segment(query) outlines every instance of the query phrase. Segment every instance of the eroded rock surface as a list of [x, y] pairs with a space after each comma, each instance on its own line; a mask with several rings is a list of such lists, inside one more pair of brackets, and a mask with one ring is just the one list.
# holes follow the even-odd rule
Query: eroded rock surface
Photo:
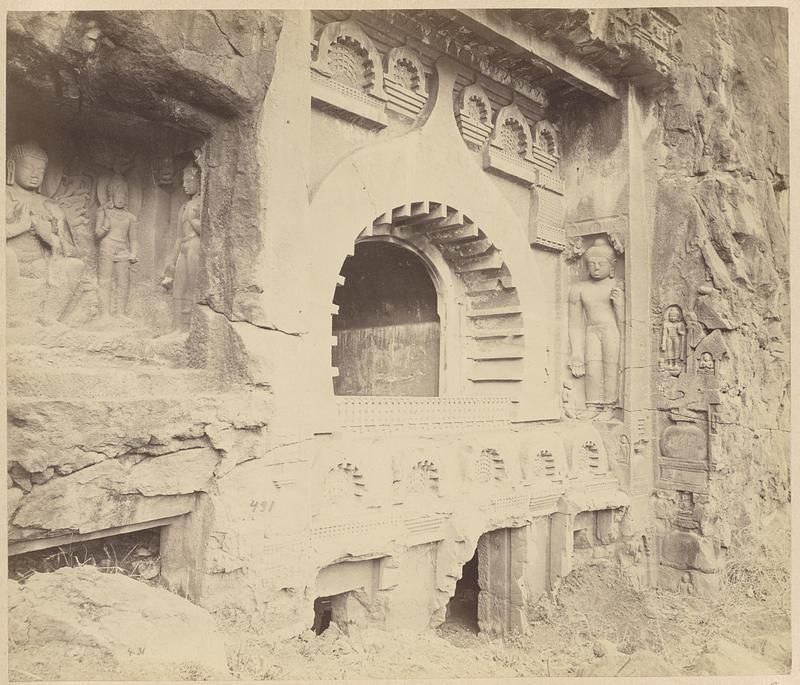
[[227, 666], [223, 644], [211, 617], [206, 611], [167, 591], [150, 587], [120, 574], [103, 573], [90, 566], [75, 568], [64, 568], [52, 573], [34, 575], [24, 583], [9, 582], [9, 666], [12, 679], [74, 680], [149, 679], [153, 680], [218, 679], [227, 676]]

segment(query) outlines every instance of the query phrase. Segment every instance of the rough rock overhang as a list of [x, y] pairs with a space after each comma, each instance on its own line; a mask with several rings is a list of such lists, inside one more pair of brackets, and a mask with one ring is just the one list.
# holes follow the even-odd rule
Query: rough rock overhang
[[132, 141], [157, 140], [167, 146], [175, 130], [183, 129], [207, 134], [223, 119], [253, 112], [261, 106], [272, 72], [272, 58], [269, 37], [280, 32], [280, 16], [274, 12], [246, 13], [227, 11], [166, 12], [126, 11], [45, 12], [9, 11], [7, 25], [7, 76], [9, 89], [14, 92], [9, 104], [30, 111], [49, 111], [57, 119], [70, 125], [80, 124], [97, 131], [107, 130]]

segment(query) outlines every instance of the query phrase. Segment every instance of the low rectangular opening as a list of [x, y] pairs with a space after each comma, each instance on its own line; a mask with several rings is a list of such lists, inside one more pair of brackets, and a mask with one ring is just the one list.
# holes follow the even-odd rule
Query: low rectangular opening
[[104, 572], [119, 573], [150, 584], [158, 584], [161, 576], [162, 558], [162, 532], [171, 524], [184, 518], [180, 516], [83, 534], [72, 534], [54, 537], [14, 542], [9, 544], [8, 579], [23, 581], [33, 573], [49, 573], [65, 567], [93, 566]]

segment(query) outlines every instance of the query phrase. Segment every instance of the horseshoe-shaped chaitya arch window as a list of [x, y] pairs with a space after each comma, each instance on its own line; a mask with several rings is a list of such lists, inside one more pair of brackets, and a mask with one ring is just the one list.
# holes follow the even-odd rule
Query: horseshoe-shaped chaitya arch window
[[[440, 202], [422, 201], [387, 209], [357, 240], [353, 254], [344, 261], [334, 299], [333, 333], [337, 341], [332, 353], [335, 394], [345, 395], [507, 398], [512, 401], [520, 397], [525, 364], [522, 310], [512, 277], [499, 249], [479, 226], [457, 209]], [[436, 282], [456, 282], [458, 294], [440, 293], [435, 301]], [[439, 320], [447, 320], [457, 331], [456, 336], [440, 334]], [[456, 367], [458, 378], [448, 375], [450, 386], [440, 382], [446, 368], [449, 375]], [[427, 412], [445, 411], [446, 402], [440, 408], [426, 408]]]

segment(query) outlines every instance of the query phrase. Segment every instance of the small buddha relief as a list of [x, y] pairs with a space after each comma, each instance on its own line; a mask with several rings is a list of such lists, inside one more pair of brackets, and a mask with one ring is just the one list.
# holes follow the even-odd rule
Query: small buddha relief
[[662, 334], [660, 348], [662, 356], [659, 361], [659, 366], [674, 376], [679, 375], [684, 367], [686, 358], [687, 326], [680, 308], [676, 305], [671, 305], [666, 310], [662, 326]]

